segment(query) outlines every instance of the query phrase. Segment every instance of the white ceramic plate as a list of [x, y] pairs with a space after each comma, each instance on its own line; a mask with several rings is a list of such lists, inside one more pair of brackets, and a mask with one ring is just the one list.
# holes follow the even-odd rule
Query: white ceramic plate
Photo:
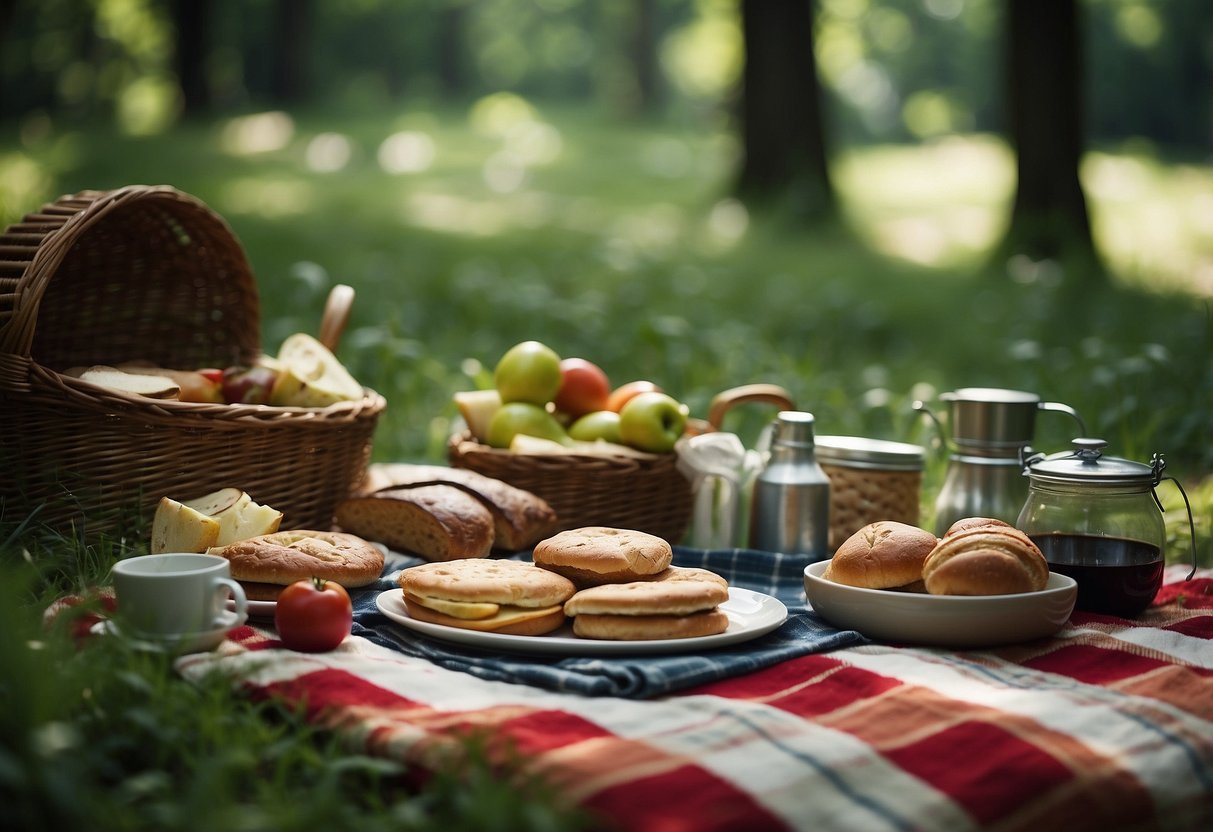
[[565, 656], [640, 655], [699, 651], [748, 641], [774, 630], [786, 620], [788, 613], [786, 606], [775, 597], [733, 586], [729, 591], [729, 599], [718, 608], [730, 618], [729, 628], [723, 633], [704, 637], [639, 641], [618, 641], [581, 638], [573, 635], [571, 626], [567, 624], [551, 634], [540, 636], [525, 636], [475, 631], [415, 620], [409, 616], [400, 589], [388, 590], [377, 596], [377, 606], [386, 616], [405, 627], [437, 639], [504, 652], [560, 655]]
[[1068, 621], [1076, 600], [1077, 584], [1072, 578], [1052, 572], [1045, 589], [1037, 592], [992, 596], [943, 596], [852, 587], [830, 581], [821, 577], [829, 561], [823, 561], [806, 566], [804, 580], [807, 597], [812, 608], [837, 627], [856, 630], [877, 641], [948, 647], [982, 648], [1028, 641], [1053, 635]]
[[[167, 652], [184, 654], [210, 651], [222, 643], [229, 631], [245, 622], [246, 618], [237, 616], [232, 622], [218, 628], [204, 632], [160, 637], [132, 636], [128, 639], [132, 645], [140, 649], [156, 652]], [[95, 634], [103, 634], [119, 638], [127, 638], [114, 621], [106, 619], [95, 624], [89, 630]]]

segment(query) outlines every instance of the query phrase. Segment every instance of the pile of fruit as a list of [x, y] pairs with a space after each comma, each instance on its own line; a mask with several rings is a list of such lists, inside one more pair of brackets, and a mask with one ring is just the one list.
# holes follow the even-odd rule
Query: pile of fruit
[[262, 356], [255, 364], [215, 368], [182, 369], [161, 367], [146, 361], [132, 361], [113, 366], [96, 366], [72, 368], [63, 373], [104, 387], [158, 399], [173, 399], [186, 402], [226, 404], [261, 404], [285, 407], [325, 407], [341, 401], [358, 401], [364, 394], [363, 389], [327, 347], [306, 333], [296, 333], [285, 340], [276, 356]]
[[577, 448], [593, 445], [621, 446], [651, 453], [669, 453], [686, 428], [690, 409], [649, 381], [631, 381], [613, 389], [604, 370], [585, 358], [561, 358], [553, 349], [533, 339], [515, 345], [502, 355], [494, 370], [494, 388], [459, 392], [453, 398], [473, 438], [495, 448], [517, 450], [539, 450], [544, 442]]

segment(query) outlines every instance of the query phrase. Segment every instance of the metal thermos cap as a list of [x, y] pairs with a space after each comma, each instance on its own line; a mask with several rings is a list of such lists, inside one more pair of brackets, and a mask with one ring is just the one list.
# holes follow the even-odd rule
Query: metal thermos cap
[[814, 427], [815, 419], [812, 413], [800, 411], [782, 411], [777, 414], [772, 436], [772, 443], [777, 445], [797, 447], [813, 448], [815, 444], [814, 439]]

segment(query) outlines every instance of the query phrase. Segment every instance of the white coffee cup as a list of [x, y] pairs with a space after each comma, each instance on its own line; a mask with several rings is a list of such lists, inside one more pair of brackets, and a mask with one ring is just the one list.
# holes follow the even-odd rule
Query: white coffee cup
[[[242, 587], [230, 577], [230, 566], [227, 559], [212, 555], [188, 553], [162, 553], [118, 560], [111, 570], [117, 603], [117, 620], [121, 629], [136, 637], [163, 640], [179, 640], [202, 634], [221, 633], [247, 620], [247, 601]], [[234, 611], [226, 608], [229, 596], [234, 603]]]

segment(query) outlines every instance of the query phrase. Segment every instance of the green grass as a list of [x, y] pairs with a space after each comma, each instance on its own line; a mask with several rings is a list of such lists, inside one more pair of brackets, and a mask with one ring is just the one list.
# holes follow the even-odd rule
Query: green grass
[[[965, 385], [1023, 388], [1076, 407], [1116, 455], [1143, 461], [1160, 451], [1193, 498], [1202, 563], [1213, 564], [1213, 447], [1207, 430], [1213, 406], [1213, 323], [1210, 318], [1213, 230], [1206, 219], [1213, 168], [1106, 150], [1090, 154], [1083, 168], [1097, 237], [1114, 274], [1106, 286], [1075, 286], [1055, 265], [1018, 263], [1006, 273], [984, 263], [1004, 224], [1014, 171], [1004, 145], [988, 137], [959, 137], [926, 147], [849, 149], [835, 165], [845, 221], [809, 230], [780, 215], [749, 215], [725, 195], [736, 148], [713, 124], [616, 124], [589, 111], [544, 111], [493, 131], [463, 113], [299, 113], [282, 147], [248, 155], [225, 151], [228, 123], [186, 125], [167, 136], [134, 139], [97, 127], [11, 125], [0, 136], [0, 220], [8, 222], [64, 191], [168, 183], [201, 198], [231, 223], [259, 277], [266, 351], [298, 329], [316, 332], [325, 295], [335, 281], [354, 285], [358, 299], [338, 353], [359, 379], [388, 397], [373, 451], [377, 460], [441, 459], [455, 413], [450, 394], [483, 383], [496, 358], [516, 341], [533, 338], [600, 363], [615, 382], [648, 377], [685, 400], [699, 417], [721, 389], [753, 381], [782, 383], [818, 420], [818, 430], [922, 442], [932, 446], [923, 504], [941, 483], [948, 450], [910, 404]], [[0, 812], [103, 829], [302, 828], [314, 817], [335, 828], [473, 828], [483, 805], [508, 828], [571, 828], [542, 792], [511, 798], [484, 766], [461, 778], [473, 791], [439, 781], [418, 796], [402, 787], [399, 772], [345, 753], [289, 710], [236, 697], [221, 681], [194, 688], [154, 658], [98, 643], [77, 651], [63, 634], [41, 630], [37, 612], [54, 594], [103, 581], [112, 560], [146, 545], [137, 539], [86, 545], [3, 517], [7, 589], [0, 688], [4, 693]], [[386, 174], [376, 160], [379, 143], [400, 129], [422, 134], [433, 144], [433, 163], [416, 174]], [[351, 159], [339, 172], [319, 172], [307, 166], [309, 142], [329, 131], [347, 136]], [[1172, 553], [1187, 557], [1187, 522], [1176, 488], [1162, 483]], [[1036, 445], [1050, 451], [1065, 448], [1073, 429], [1065, 416], [1042, 414]], [[770, 414], [755, 407], [725, 423], [751, 441]]]

